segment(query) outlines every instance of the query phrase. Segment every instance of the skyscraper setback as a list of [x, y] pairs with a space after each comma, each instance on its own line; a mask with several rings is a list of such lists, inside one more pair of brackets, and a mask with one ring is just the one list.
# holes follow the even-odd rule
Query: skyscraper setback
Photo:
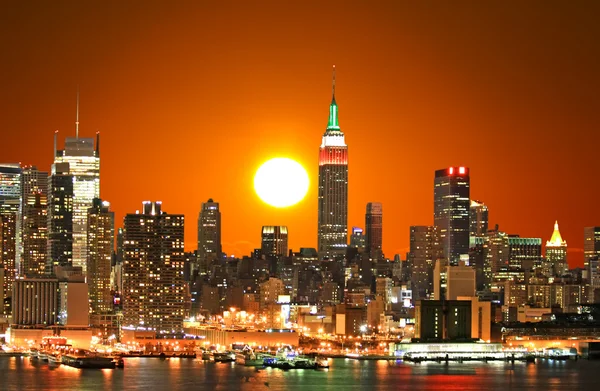
[[347, 221], [348, 209], [348, 150], [345, 140], [344, 133], [340, 130], [338, 118], [338, 109], [335, 97], [335, 68], [334, 66], [332, 99], [329, 110], [329, 118], [327, 127], [322, 139], [319, 156], [318, 218], [318, 250], [320, 258], [329, 257], [338, 257], [344, 255], [347, 247], [348, 225]]
[[470, 228], [469, 224], [470, 206], [470, 185], [469, 168], [465, 167], [448, 167], [450, 168], [435, 171], [434, 188], [434, 224], [438, 229], [442, 246], [443, 254], [450, 265], [458, 265], [459, 261], [461, 255], [468, 254], [469, 250], [469, 242]]

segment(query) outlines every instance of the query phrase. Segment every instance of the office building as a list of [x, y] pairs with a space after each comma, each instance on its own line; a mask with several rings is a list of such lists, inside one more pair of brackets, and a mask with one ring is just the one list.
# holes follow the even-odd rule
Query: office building
[[415, 311], [415, 337], [421, 340], [421, 342], [446, 340], [465, 341], [472, 338], [471, 321], [472, 314], [471, 301], [465, 300], [421, 300], [416, 302]]
[[543, 268], [547, 276], [562, 276], [568, 272], [567, 251], [567, 242], [563, 240], [559, 231], [558, 221], [555, 221], [554, 230], [550, 240], [546, 244], [545, 259]]
[[469, 168], [463, 167], [448, 167], [450, 168], [435, 171], [434, 188], [434, 224], [438, 229], [443, 255], [451, 265], [457, 265], [461, 256], [469, 253], [469, 242], [470, 228], [469, 224], [470, 208], [470, 183]]
[[59, 312], [58, 307], [59, 287], [57, 278], [37, 277], [39, 278], [31, 278], [19, 279], [14, 282], [13, 290], [12, 324], [17, 325], [28, 325], [33, 326], [38, 325], [49, 326], [56, 325]]
[[278, 257], [282, 257], [287, 256], [288, 248], [288, 230], [286, 226], [262, 226], [261, 243], [261, 254], [267, 257], [271, 256]]
[[81, 267], [85, 273], [87, 259], [87, 217], [88, 211], [93, 205], [93, 200], [100, 196], [100, 164], [99, 133], [96, 134], [96, 144], [93, 138], [79, 138], [79, 110], [77, 109], [76, 137], [66, 137], [64, 150], [56, 150], [56, 133], [55, 137], [55, 153], [54, 164], [67, 163], [68, 175], [72, 176], [72, 266]]
[[[594, 278], [597, 278], [598, 272], [597, 268], [592, 268], [590, 262], [592, 259], [596, 259], [596, 263], [600, 256], [600, 227], [584, 227], [584, 267], [586, 274], [587, 280], [591, 283]], [[594, 287], [600, 287], [600, 285], [598, 286], [594, 285]]]
[[205, 273], [208, 266], [217, 260], [221, 260], [222, 256], [221, 233], [221, 215], [218, 202], [214, 202], [212, 198], [202, 204], [198, 219], [198, 259], [201, 266], [201, 273]]
[[182, 331], [186, 296], [183, 276], [185, 255], [184, 254], [184, 216], [162, 212], [162, 203], [145, 201], [141, 212], [126, 215], [124, 221], [123, 254], [123, 290], [122, 294], [124, 326], [131, 328], [141, 327], [164, 333], [177, 333]]
[[99, 199], [95, 199], [93, 203], [93, 207], [88, 210], [88, 242], [87, 279], [89, 287], [90, 310], [92, 314], [99, 314], [111, 312], [113, 307], [113, 300], [110, 281], [111, 277], [111, 265], [114, 248], [114, 212], [110, 211], [110, 204], [105, 201], [103, 202]]
[[488, 208], [482, 201], [470, 200], [470, 212], [469, 218], [470, 232], [470, 236], [482, 236], [487, 234], [488, 228]]
[[446, 281], [445, 300], [458, 300], [458, 298], [462, 296], [467, 297], [475, 297], [476, 293], [476, 276], [475, 269], [469, 266], [462, 264], [455, 266], [446, 266]]
[[378, 260], [383, 258], [382, 247], [382, 203], [374, 202], [372, 203], [368, 203], [366, 208], [365, 223], [366, 234], [365, 237], [365, 249], [369, 258], [373, 260]]
[[366, 245], [365, 234], [364, 236], [363, 229], [358, 227], [353, 227], [351, 236], [350, 241], [350, 248], [354, 248], [359, 250], [359, 252], [364, 250]]
[[19, 163], [13, 164], [0, 164], [0, 263], [4, 268], [4, 278], [2, 282], [2, 287], [4, 298], [10, 298], [12, 294], [12, 283], [15, 279], [17, 273], [18, 231], [20, 224], [18, 225], [21, 193], [21, 168]]
[[20, 262], [18, 266], [18, 274], [27, 276], [44, 275], [46, 266], [48, 239], [48, 218], [47, 199], [45, 194], [41, 193], [32, 193], [27, 196], [27, 201], [23, 203], [21, 221], [21, 251]]
[[334, 67], [333, 90], [332, 101], [330, 105], [328, 125], [322, 139], [319, 155], [318, 219], [318, 250], [320, 258], [337, 258], [345, 255], [348, 237], [348, 148], [345, 142], [345, 137], [339, 126], [338, 115], [338, 108], [335, 97], [335, 69]]
[[434, 226], [410, 226], [410, 251], [408, 255], [408, 261], [411, 266], [411, 280], [414, 300], [424, 299], [433, 292], [433, 272], [435, 261], [442, 257], [441, 246], [438, 233], [438, 228]]
[[522, 238], [516, 235], [508, 235], [508, 264], [509, 268], [520, 269], [531, 271], [541, 267], [542, 261], [542, 238]]
[[55, 266], [59, 266], [63, 267], [72, 266], [73, 238], [73, 176], [69, 174], [69, 163], [58, 163], [52, 165], [52, 170], [49, 178], [48, 189], [49, 194], [48, 203], [48, 210], [47, 214], [48, 218], [47, 228], [48, 232], [48, 241], [46, 271], [48, 273], [52, 273]]

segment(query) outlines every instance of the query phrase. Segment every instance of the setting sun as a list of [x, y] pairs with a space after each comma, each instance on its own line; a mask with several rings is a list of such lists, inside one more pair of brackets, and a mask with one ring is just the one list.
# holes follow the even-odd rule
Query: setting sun
[[287, 158], [274, 158], [262, 164], [255, 174], [254, 181], [254, 187], [257, 194], [262, 201], [272, 206], [279, 208], [289, 207], [298, 203], [304, 198], [308, 190], [309, 184], [309, 178], [307, 173], [303, 166], [294, 160]]

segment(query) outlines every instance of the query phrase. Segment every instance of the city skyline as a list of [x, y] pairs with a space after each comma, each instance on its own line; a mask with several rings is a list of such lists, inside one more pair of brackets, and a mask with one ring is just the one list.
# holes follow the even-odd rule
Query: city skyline
[[[568, 9], [571, 23], [559, 42], [549, 40], [555, 33], [543, 23], [558, 21], [560, 6], [542, 10], [523, 4], [524, 21], [502, 9], [487, 10], [482, 17], [489, 25], [468, 22], [466, 30], [495, 42], [497, 51], [487, 50], [486, 39], [447, 37], [448, 50], [436, 42], [444, 30], [428, 30], [429, 38], [413, 38], [418, 26], [408, 24], [393, 34], [403, 55], [373, 49], [365, 59], [352, 55], [353, 44], [367, 51], [367, 47], [349, 27], [359, 18], [361, 8], [337, 10], [341, 31], [337, 45], [329, 46], [330, 27], [316, 27], [307, 40], [315, 45], [314, 50], [300, 45], [298, 21], [285, 28], [300, 53], [285, 50], [269, 64], [241, 52], [242, 62], [229, 55], [201, 67], [197, 56], [180, 74], [169, 73], [189, 56], [170, 50], [171, 39], [153, 40], [143, 35], [127, 34], [125, 17], [100, 33], [101, 18], [72, 20], [67, 12], [55, 14], [55, 22], [42, 21], [43, 8], [26, 17], [18, 13], [4, 26], [17, 31], [13, 47], [18, 55], [1, 66], [4, 74], [15, 76], [4, 83], [2, 127], [6, 138], [0, 147], [3, 162], [20, 162], [50, 172], [53, 131], [59, 129], [59, 141], [75, 135], [75, 90], [81, 85], [80, 137], [93, 137], [98, 129], [103, 137], [102, 198], [110, 200], [116, 214], [116, 227], [122, 227], [123, 216], [137, 209], [143, 199], [161, 199], [172, 213], [183, 213], [192, 222], [206, 199], [212, 198], [222, 206], [223, 252], [242, 256], [261, 246], [257, 231], [265, 224], [288, 225], [291, 249], [316, 246], [317, 155], [314, 148], [326, 122], [331, 64], [337, 64], [339, 95], [344, 133], [352, 149], [349, 188], [348, 226], [364, 227], [364, 204], [376, 199], [387, 209], [382, 250], [389, 258], [398, 253], [404, 258], [409, 246], [409, 226], [432, 225], [431, 182], [435, 169], [463, 165], [471, 168], [471, 198], [483, 201], [490, 209], [489, 227], [499, 224], [503, 232], [548, 240], [555, 220], [559, 221], [563, 238], [568, 242], [570, 267], [583, 265], [583, 227], [598, 225], [600, 213], [593, 205], [593, 147], [597, 140], [599, 106], [591, 94], [598, 89], [598, 77], [592, 72], [597, 53], [588, 53], [598, 28], [583, 10]], [[286, 156], [299, 160], [308, 171], [312, 183], [303, 203], [282, 211], [262, 204], [251, 189], [252, 174], [267, 157]], [[385, 11], [426, 18], [418, 9], [387, 6], [364, 15], [371, 42], [385, 35]], [[56, 33], [59, 44], [42, 72], [39, 66], [17, 67], [27, 57], [33, 65], [46, 56], [45, 38], [37, 35], [49, 23], [62, 23], [65, 31]], [[119, 49], [139, 45], [143, 51], [156, 44], [157, 50], [138, 59], [126, 55], [122, 62], [94, 61]], [[505, 19], [515, 24], [539, 23], [522, 42], [514, 42], [515, 33], [493, 36]], [[266, 33], [256, 32], [241, 41], [264, 54], [281, 42], [274, 38], [263, 45], [256, 42]], [[161, 7], [151, 6], [133, 21], [146, 34], [151, 33], [149, 21]], [[186, 251], [195, 249], [196, 237], [194, 223], [186, 226]], [[211, 56], [220, 54], [220, 45], [233, 42], [234, 36], [222, 36], [209, 46]], [[429, 16], [448, 28], [458, 21], [444, 19], [446, 10], [440, 9]], [[143, 61], [157, 59], [159, 53], [173, 56], [136, 74]], [[310, 20], [317, 21], [335, 5], [310, 10]], [[557, 176], [573, 178], [563, 191], [556, 191]], [[15, 25], [26, 20], [37, 22], [28, 34]], [[462, 62], [460, 55], [479, 50], [484, 55]], [[468, 43], [455, 58], [450, 52], [458, 47], [455, 41]], [[175, 46], [182, 50], [195, 41], [186, 38]], [[256, 72], [256, 80], [239, 75], [243, 70]], [[533, 20], [533, 9], [542, 13], [542, 23]], [[185, 22], [176, 32], [195, 31]], [[67, 60], [77, 52], [82, 61], [76, 64]], [[230, 16], [241, 23], [242, 8]], [[212, 139], [217, 148], [198, 147]], [[77, 10], [91, 18], [92, 10], [84, 7]], [[237, 107], [234, 118], [225, 115], [232, 106]], [[83, 44], [94, 38], [94, 52]], [[221, 152], [232, 153], [232, 163], [228, 163]], [[273, 8], [270, 17], [283, 13], [282, 8]], [[80, 29], [81, 40], [70, 39]], [[555, 139], [552, 132], [570, 135]], [[223, 15], [223, 9], [213, 9], [215, 15]], [[145, 84], [156, 76], [155, 86]], [[300, 54], [310, 58], [298, 62]], [[442, 153], [450, 148], [457, 153]], [[198, 32], [189, 36], [200, 39]]]

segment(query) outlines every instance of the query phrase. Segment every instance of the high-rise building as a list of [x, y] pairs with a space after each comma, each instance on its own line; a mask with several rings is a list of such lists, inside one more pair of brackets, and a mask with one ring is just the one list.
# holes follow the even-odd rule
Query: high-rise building
[[434, 224], [438, 229], [444, 257], [446, 258], [450, 265], [457, 265], [461, 255], [468, 254], [469, 250], [469, 240], [470, 228], [469, 224], [470, 206], [470, 185], [469, 168], [463, 167], [448, 167], [450, 168], [435, 171], [434, 188]]
[[48, 221], [47, 225], [48, 235], [48, 241], [46, 271], [48, 273], [52, 273], [55, 266], [72, 266], [73, 248], [73, 177], [69, 172], [69, 163], [57, 163], [52, 165], [52, 169], [51, 174], [48, 180], [48, 190], [49, 194], [48, 203]]
[[87, 280], [89, 285], [89, 291], [90, 307], [91, 313], [96, 314], [107, 313], [111, 311], [113, 307], [113, 301], [110, 282], [111, 276], [111, 265], [114, 248], [114, 212], [110, 211], [110, 204], [105, 201], [103, 202], [99, 199], [94, 199], [93, 207], [88, 210], [88, 228], [87, 232], [88, 238]]
[[56, 138], [55, 142], [55, 153], [54, 164], [68, 163], [68, 172], [72, 177], [73, 186], [72, 207], [72, 224], [73, 228], [72, 259], [73, 266], [81, 267], [85, 273], [87, 258], [87, 212], [93, 205], [93, 200], [100, 197], [100, 164], [99, 133], [97, 133], [95, 147], [93, 138], [79, 138], [79, 123], [77, 111], [76, 137], [66, 137], [64, 150], [56, 150]]
[[182, 332], [186, 294], [183, 275], [185, 258], [184, 249], [184, 216], [162, 212], [161, 203], [145, 201], [141, 213], [127, 214], [124, 220], [123, 261], [123, 325], [127, 327], [140, 327], [166, 333], [177, 333]]
[[567, 251], [567, 242], [563, 240], [559, 231], [558, 221], [555, 221], [554, 230], [550, 240], [546, 244], [544, 271], [549, 276], [561, 276], [568, 272]]
[[542, 261], [542, 238], [522, 238], [516, 235], [508, 235], [508, 267], [516, 269], [521, 269], [530, 271], [541, 267]]
[[414, 300], [427, 298], [427, 295], [431, 294], [433, 289], [433, 272], [436, 261], [442, 256], [441, 245], [439, 239], [438, 228], [434, 226], [410, 226], [410, 251], [408, 255], [408, 261], [412, 266], [411, 280]]
[[319, 155], [318, 221], [318, 251], [321, 258], [328, 257], [333, 258], [345, 255], [348, 237], [348, 225], [347, 221], [348, 209], [348, 148], [345, 142], [344, 134], [339, 127], [338, 118], [338, 108], [335, 98], [335, 69], [334, 67], [333, 88], [333, 95], [329, 110], [329, 118], [327, 127], [322, 139]]
[[35, 166], [28, 166], [23, 168], [21, 179], [21, 199], [17, 244], [17, 255], [16, 260], [17, 272], [20, 276], [25, 273], [34, 274], [40, 274], [44, 272], [47, 255], [47, 222], [48, 183], [48, 172], [39, 171]]
[[41, 278], [31, 278], [19, 279], [14, 283], [13, 290], [14, 301], [12, 311], [12, 323], [16, 325], [39, 325], [50, 326], [56, 324], [58, 316], [59, 282], [57, 278]]
[[365, 234], [366, 243], [365, 250], [370, 259], [380, 259], [383, 257], [382, 250], [382, 204], [377, 202], [372, 203], [368, 203], [366, 209], [365, 221], [366, 235]]
[[261, 254], [267, 256], [283, 257], [287, 255], [288, 249], [288, 231], [286, 226], [262, 226], [261, 247]]
[[198, 260], [201, 265], [206, 265], [221, 259], [222, 255], [221, 234], [221, 215], [218, 202], [214, 202], [213, 199], [209, 199], [208, 201], [202, 204], [198, 219]]
[[600, 257], [600, 227], [584, 227], [584, 268], [588, 273], [588, 280], [591, 281], [591, 277], [589, 274], [589, 267], [591, 259]]
[[21, 176], [22, 170], [19, 163], [13, 164], [0, 164], [0, 265], [4, 267], [4, 277], [2, 283], [3, 294], [6, 299], [12, 296], [12, 284], [16, 277], [17, 263], [18, 230], [21, 224], [18, 225], [21, 194]]
[[470, 236], [482, 236], [486, 234], [488, 230], [488, 208], [482, 201], [470, 200], [470, 213], [469, 217], [470, 231]]
[[366, 245], [365, 236], [363, 233], [363, 229], [362, 229], [358, 227], [353, 227], [352, 232], [352, 234], [350, 238], [350, 247], [352, 248], [361, 249], [365, 250], [364, 249]]
[[19, 275], [34, 276], [44, 274], [46, 268], [48, 237], [47, 227], [48, 223], [46, 194], [41, 193], [27, 195], [28, 201], [23, 203], [21, 225], [21, 245], [22, 251], [18, 268]]

